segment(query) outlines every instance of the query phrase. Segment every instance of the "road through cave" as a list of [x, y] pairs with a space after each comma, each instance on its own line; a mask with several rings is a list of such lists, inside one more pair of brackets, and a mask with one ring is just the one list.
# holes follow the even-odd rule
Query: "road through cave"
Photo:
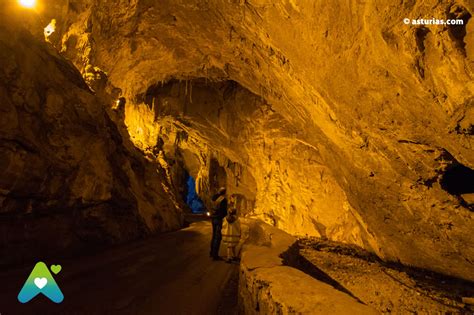
[[[132, 313], [172, 313], [171, 305], [183, 312], [211, 313], [220, 308], [217, 298], [228, 279], [238, 292], [230, 293], [245, 314], [272, 313], [404, 313], [469, 312], [473, 306], [474, 256], [473, 220], [474, 216], [474, 5], [471, 0], [331, 1], [255, 0], [113, 0], [0, 0], [0, 264], [3, 282], [0, 304], [17, 311], [74, 312], [81, 313], [120, 310]], [[240, 265], [212, 264], [208, 256], [210, 225], [202, 221], [186, 227], [190, 216], [203, 216], [217, 208], [212, 197], [224, 187], [228, 205], [250, 229], [248, 242], [243, 246]], [[64, 291], [68, 292], [64, 303], [50, 310], [44, 298], [28, 302], [14, 299], [26, 268], [42, 260], [55, 260], [64, 267]], [[53, 278], [48, 268], [43, 275], [27, 280], [33, 291], [48, 295]]]

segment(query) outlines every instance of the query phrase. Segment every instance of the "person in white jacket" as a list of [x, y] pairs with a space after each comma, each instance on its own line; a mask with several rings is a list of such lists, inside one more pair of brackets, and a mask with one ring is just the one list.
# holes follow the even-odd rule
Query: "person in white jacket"
[[234, 207], [228, 211], [227, 217], [226, 215], [223, 225], [222, 232], [222, 238], [223, 242], [227, 247], [227, 258], [226, 262], [230, 263], [233, 261], [238, 261], [235, 250], [240, 240], [241, 236], [241, 228], [240, 221], [237, 215], [237, 211]]

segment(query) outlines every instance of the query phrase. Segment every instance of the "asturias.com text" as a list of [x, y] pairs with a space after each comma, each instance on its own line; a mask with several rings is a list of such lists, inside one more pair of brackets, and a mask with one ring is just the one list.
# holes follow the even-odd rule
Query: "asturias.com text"
[[404, 18], [403, 20], [404, 24], [411, 25], [463, 25], [464, 21], [461, 19], [447, 19], [447, 20], [431, 18], [432, 19], [416, 19]]

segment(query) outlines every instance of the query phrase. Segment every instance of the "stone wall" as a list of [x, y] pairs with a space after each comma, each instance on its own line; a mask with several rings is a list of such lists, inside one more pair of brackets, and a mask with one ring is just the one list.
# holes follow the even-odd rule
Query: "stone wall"
[[375, 310], [358, 302], [350, 296], [335, 289], [329, 285], [319, 281], [296, 269], [284, 265], [281, 255], [289, 250], [292, 244], [297, 240], [293, 237], [282, 231], [257, 220], [245, 220], [247, 228], [247, 238], [242, 251], [239, 282], [239, 304], [243, 313], [248, 314], [347, 314], [348, 310], [353, 314], [378, 314]]

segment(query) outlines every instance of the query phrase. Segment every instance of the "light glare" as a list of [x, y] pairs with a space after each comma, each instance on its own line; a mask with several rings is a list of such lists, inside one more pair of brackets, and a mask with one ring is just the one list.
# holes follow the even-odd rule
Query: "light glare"
[[36, 4], [36, 0], [19, 0], [19, 4], [24, 7], [29, 8], [33, 8], [35, 5]]

